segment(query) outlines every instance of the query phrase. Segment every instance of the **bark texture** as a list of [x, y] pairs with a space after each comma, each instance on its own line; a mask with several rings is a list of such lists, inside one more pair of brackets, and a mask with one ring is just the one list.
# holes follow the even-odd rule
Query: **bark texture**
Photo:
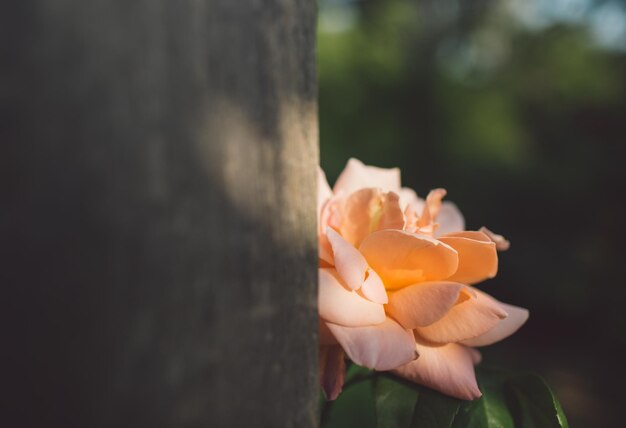
[[317, 425], [316, 166], [318, 162], [315, 51], [315, 2], [311, 0], [24, 0], [0, 5], [0, 34], [2, 41], [0, 184], [2, 191], [0, 230], [1, 280], [10, 339], [3, 351], [9, 359], [10, 410], [11, 426], [112, 427], [304, 427]]

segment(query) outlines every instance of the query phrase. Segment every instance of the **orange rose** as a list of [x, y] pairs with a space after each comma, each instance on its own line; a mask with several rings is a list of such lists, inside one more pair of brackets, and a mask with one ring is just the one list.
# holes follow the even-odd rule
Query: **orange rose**
[[478, 231], [464, 231], [464, 219], [454, 204], [441, 201], [447, 192], [435, 188], [423, 201], [410, 189], [400, 187], [400, 170], [366, 166], [356, 159], [351, 159], [331, 190], [322, 171], [319, 172], [318, 195], [319, 272], [320, 354], [321, 381], [328, 398], [335, 399], [341, 390], [345, 370], [344, 353], [357, 364], [376, 370], [392, 372], [407, 379], [460, 399], [474, 399], [481, 396], [475, 379], [474, 366], [481, 358], [476, 348], [494, 343], [514, 333], [528, 318], [528, 310], [499, 302], [471, 285], [496, 276], [498, 265], [497, 250], [509, 248], [506, 240], [484, 228]]

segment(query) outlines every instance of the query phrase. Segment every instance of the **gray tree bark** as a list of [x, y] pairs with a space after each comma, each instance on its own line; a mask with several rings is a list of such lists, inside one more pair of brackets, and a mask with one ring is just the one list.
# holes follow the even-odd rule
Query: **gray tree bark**
[[124, 427], [313, 426], [317, 424], [316, 201], [317, 127], [314, 0], [24, 0], [0, 5], [3, 74], [1, 92], [0, 156], [2, 199], [0, 210], [0, 277], [10, 338], [3, 351], [8, 358], [12, 423], [2, 426]]

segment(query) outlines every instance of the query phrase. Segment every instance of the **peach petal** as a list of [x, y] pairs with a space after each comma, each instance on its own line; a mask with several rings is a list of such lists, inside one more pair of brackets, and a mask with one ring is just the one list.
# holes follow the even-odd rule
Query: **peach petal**
[[441, 206], [437, 217], [434, 221], [439, 225], [435, 232], [435, 237], [442, 236], [451, 233], [462, 231], [465, 229], [465, 221], [463, 216], [460, 211], [454, 203], [448, 201], [444, 201]]
[[341, 237], [336, 231], [329, 227], [326, 232], [326, 235], [332, 248], [334, 259], [335, 268], [348, 287], [353, 290], [359, 289], [362, 285], [365, 279], [368, 268], [368, 264], [362, 254], [353, 246]]
[[498, 259], [496, 245], [482, 232], [460, 232], [451, 234], [438, 238], [442, 242], [446, 243], [457, 251], [459, 260], [458, 269], [448, 280], [470, 284], [474, 284], [495, 276], [498, 269]]
[[341, 392], [345, 379], [346, 367], [345, 363], [344, 352], [340, 346], [336, 345], [332, 346], [321, 346], [319, 354], [320, 374], [320, 382], [325, 394], [327, 400], [335, 400]]
[[432, 238], [399, 230], [381, 230], [371, 234], [364, 239], [359, 249], [366, 259], [368, 263], [380, 276], [388, 289], [396, 289], [422, 281], [439, 280], [445, 279], [452, 275], [457, 269], [458, 263], [458, 257], [456, 251], [446, 244]]
[[483, 226], [478, 230], [488, 236], [490, 240], [494, 242], [498, 251], [507, 251], [510, 247], [510, 242], [505, 238], [501, 235], [495, 233]]
[[327, 237], [324, 233], [318, 236], [318, 259], [320, 267], [330, 267], [334, 266], [334, 259], [332, 253], [332, 249], [329, 242]]
[[373, 325], [385, 322], [385, 315], [383, 305], [375, 303], [358, 295], [355, 291], [350, 291], [340, 278], [335, 269], [329, 268], [318, 269], [319, 281], [318, 304], [320, 317], [326, 321], [332, 322], [338, 324], [352, 327]]
[[326, 202], [326, 201], [332, 197], [332, 192], [330, 187], [327, 181], [324, 171], [318, 166], [317, 183], [317, 196], [318, 194], [317, 202], [318, 216], [320, 215], [322, 207]]
[[444, 188], [438, 188], [430, 191], [426, 198], [426, 205], [431, 218], [434, 219], [438, 217], [442, 204], [442, 199], [446, 196], [447, 192]]
[[390, 191], [399, 192], [400, 188], [400, 171], [397, 167], [388, 169], [371, 166], [367, 166], [357, 159], [351, 158], [348, 161], [344, 169], [336, 181], [333, 192], [338, 193], [342, 192], [347, 195], [357, 190], [370, 187], [382, 189], [384, 191]]
[[335, 217], [340, 219], [332, 224], [334, 225], [347, 242], [355, 246], [370, 232], [370, 227], [371, 217], [370, 212], [373, 199], [379, 195], [380, 191], [373, 188], [367, 188], [354, 192], [344, 199], [338, 205], [338, 213]]
[[405, 224], [404, 215], [400, 205], [400, 198], [395, 192], [388, 192], [381, 195], [379, 211], [374, 213], [374, 220], [371, 224], [370, 233], [376, 230], [393, 229], [403, 229]]
[[445, 316], [438, 321], [428, 326], [415, 328], [416, 334], [430, 342], [437, 344], [444, 344], [469, 339], [485, 333], [494, 327], [508, 315], [500, 303], [485, 293], [480, 293], [470, 287], [468, 287], [462, 291], [460, 302], [447, 312]]
[[466, 347], [467, 351], [470, 352], [474, 365], [475, 365], [479, 364], [482, 360], [482, 354], [477, 350], [473, 348], [469, 347]]
[[381, 279], [375, 271], [368, 268], [367, 277], [361, 288], [361, 291], [364, 296], [375, 303], [386, 304], [389, 302], [385, 287]]
[[457, 237], [469, 239], [485, 243], [492, 243], [491, 239], [485, 234], [479, 231], [461, 231], [455, 232], [442, 236], [443, 238], [452, 237]]
[[330, 222], [334, 210], [337, 203], [337, 198], [333, 197], [326, 201], [321, 208], [321, 210], [318, 214], [318, 255], [319, 259], [323, 260], [330, 265], [334, 265], [334, 261], [331, 246], [326, 235], [326, 231]]
[[417, 225], [418, 217], [415, 211], [411, 207], [407, 207], [404, 212], [405, 220], [405, 225], [404, 230], [411, 233], [417, 233], [418, 229]]
[[318, 267], [321, 268], [332, 268], [335, 267], [331, 264], [322, 259], [318, 259]]
[[515, 333], [527, 320], [529, 316], [529, 313], [527, 309], [503, 303], [500, 304], [508, 314], [508, 317], [502, 320], [494, 327], [483, 334], [460, 342], [466, 345], [476, 347], [491, 345]]
[[338, 226], [342, 236], [351, 244], [358, 246], [365, 237], [376, 230], [385, 229], [403, 229], [404, 225], [404, 215], [401, 209], [398, 195], [391, 192], [385, 193], [376, 188], [364, 188], [353, 193], [348, 197], [344, 199], [340, 209], [341, 213], [341, 220]]
[[405, 230], [411, 232], [416, 232], [418, 229], [418, 223], [425, 206], [425, 201], [417, 196], [417, 194], [411, 189], [402, 187], [400, 195], [400, 204], [405, 216]]
[[[416, 193], [412, 188], [402, 187], [398, 193], [400, 200], [400, 205], [402, 210], [405, 211], [408, 207], [415, 208], [415, 205], [419, 203], [420, 199], [418, 197]], [[416, 212], [421, 212], [421, 208], [416, 210]]]
[[415, 340], [411, 331], [403, 328], [394, 320], [387, 318], [384, 323], [375, 326], [361, 327], [346, 327], [330, 323], [328, 327], [336, 338], [352, 361], [361, 366], [378, 370], [390, 370], [407, 363], [418, 357], [415, 347]]
[[447, 194], [445, 189], [438, 188], [438, 189], [431, 190], [427, 196], [424, 207], [422, 210], [421, 216], [417, 223], [418, 228], [423, 229], [433, 225], [434, 221], [438, 214], [440, 209], [443, 197]]
[[334, 262], [332, 255], [332, 250], [330, 249], [330, 245], [326, 236], [327, 235], [320, 235], [318, 242], [318, 257], [320, 261], [320, 264], [324, 263], [324, 266], [333, 266]]
[[461, 290], [465, 288], [465, 285], [453, 282], [443, 281], [433, 281], [420, 283], [403, 288], [393, 294], [386, 309], [388, 314], [390, 315], [406, 328], [411, 329], [422, 326], [427, 326], [441, 319], [455, 304], [459, 297]]
[[319, 339], [320, 345], [332, 345], [338, 343], [332, 334], [325, 321], [318, 317], [319, 331]]
[[482, 395], [478, 387], [474, 370], [474, 357], [472, 352], [462, 345], [453, 344], [437, 347], [432, 347], [417, 343], [416, 348], [421, 358], [391, 371], [395, 374], [408, 380], [434, 389], [442, 393], [459, 399], [470, 400], [478, 398]]

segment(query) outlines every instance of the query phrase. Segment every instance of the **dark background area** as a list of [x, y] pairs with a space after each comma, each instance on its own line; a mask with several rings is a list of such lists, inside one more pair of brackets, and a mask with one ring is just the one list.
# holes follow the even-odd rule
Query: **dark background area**
[[538, 372], [555, 388], [573, 427], [620, 426], [624, 376], [626, 282], [624, 276], [626, 153], [626, 6], [625, 2], [580, 0], [534, 1], [371, 0], [363, 1], [321, 0], [318, 26], [321, 162], [332, 183], [350, 156], [369, 164], [401, 168], [404, 185], [414, 188], [423, 197], [429, 189], [444, 186], [465, 215], [468, 230], [485, 225], [512, 240], [512, 248], [501, 256], [499, 276], [480, 287], [503, 301], [530, 308], [531, 316], [527, 325], [512, 338], [483, 350], [484, 364]]

